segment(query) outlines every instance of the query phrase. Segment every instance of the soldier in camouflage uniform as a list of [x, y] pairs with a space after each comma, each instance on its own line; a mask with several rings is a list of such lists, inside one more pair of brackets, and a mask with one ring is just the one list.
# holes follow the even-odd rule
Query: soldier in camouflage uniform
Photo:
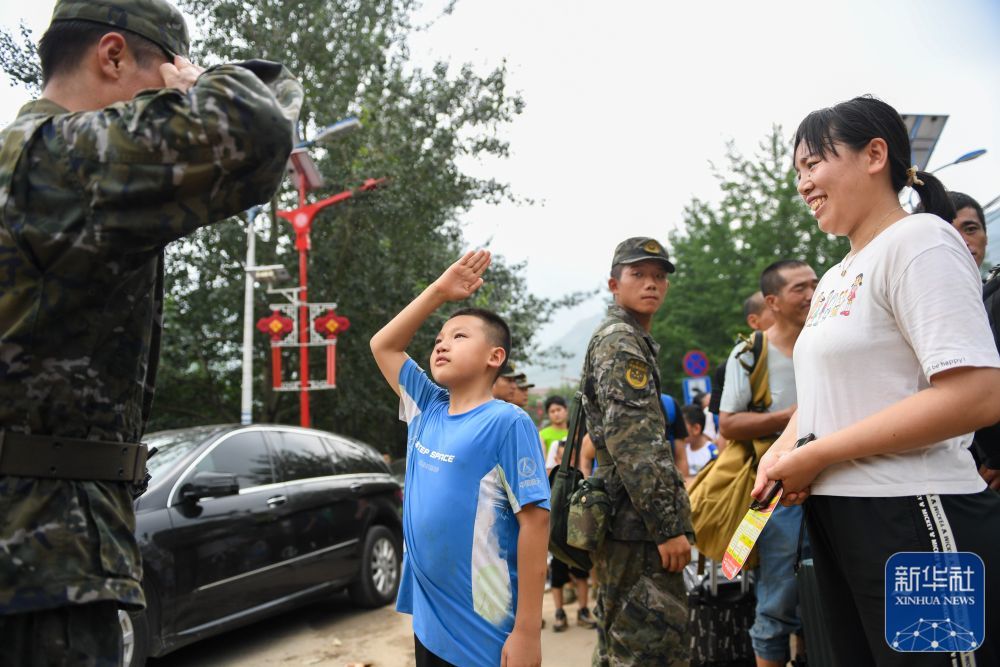
[[651, 238], [630, 238], [618, 245], [614, 255], [609, 286], [616, 300], [589, 343], [584, 369], [584, 408], [589, 432], [596, 450], [598, 466], [594, 476], [603, 480], [613, 505], [608, 534], [594, 556], [599, 587], [596, 609], [599, 621], [599, 638], [593, 660], [594, 666], [688, 665], [689, 642], [686, 597], [681, 572], [689, 561], [694, 537], [689, 503], [681, 473], [676, 469], [670, 444], [666, 437], [666, 422], [659, 398], [657, 345], [649, 334], [652, 318], [663, 302], [674, 267], [662, 246]]
[[139, 444], [149, 414], [158, 358], [163, 294], [163, 248], [172, 241], [270, 198], [283, 177], [303, 89], [280, 65], [259, 61], [200, 70], [185, 59], [190, 42], [182, 14], [165, 0], [59, 0], [39, 48], [44, 79], [42, 98], [26, 105], [0, 135], [0, 639], [0, 665], [119, 665], [122, 638], [116, 608], [141, 609], [144, 603], [131, 490], [144, 477], [145, 448]]

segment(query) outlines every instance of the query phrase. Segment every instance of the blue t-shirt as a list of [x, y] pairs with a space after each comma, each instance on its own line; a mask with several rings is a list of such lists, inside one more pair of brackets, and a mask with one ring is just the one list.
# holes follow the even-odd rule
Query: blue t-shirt
[[519, 527], [515, 514], [530, 503], [549, 509], [549, 491], [540, 442], [533, 422], [519, 407], [494, 399], [460, 415], [448, 415], [449, 393], [436, 386], [411, 358], [400, 370], [400, 418], [408, 423], [407, 461], [403, 519], [405, 552], [396, 610], [413, 615], [414, 634], [433, 653], [454, 665], [498, 667], [502, 648], [513, 627], [517, 602], [517, 547]]

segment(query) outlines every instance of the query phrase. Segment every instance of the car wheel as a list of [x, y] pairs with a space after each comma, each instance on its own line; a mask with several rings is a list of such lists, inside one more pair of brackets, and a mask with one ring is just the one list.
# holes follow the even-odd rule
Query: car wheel
[[150, 620], [158, 608], [158, 599], [153, 588], [145, 588], [146, 608], [136, 612], [130, 612], [120, 609], [118, 610], [123, 642], [123, 667], [144, 667], [149, 656], [152, 644], [152, 632], [153, 628]]
[[145, 665], [149, 650], [148, 627], [146, 610], [131, 613], [119, 608], [118, 613], [122, 633], [123, 647], [123, 659], [122, 663], [124, 667], [141, 667]]
[[351, 598], [357, 605], [370, 608], [383, 606], [395, 599], [399, 586], [401, 570], [401, 551], [399, 538], [390, 530], [384, 526], [376, 525], [371, 528], [366, 535], [362, 551], [362, 561], [358, 580], [350, 586], [349, 591]]

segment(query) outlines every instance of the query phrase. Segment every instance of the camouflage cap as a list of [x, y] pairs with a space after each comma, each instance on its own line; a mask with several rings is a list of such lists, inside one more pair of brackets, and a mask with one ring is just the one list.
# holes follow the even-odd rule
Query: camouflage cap
[[528, 383], [525, 375], [523, 373], [516, 382], [516, 386], [520, 389], [525, 390], [536, 386], [532, 383]]
[[616, 247], [611, 266], [622, 264], [629, 264], [647, 260], [656, 260], [661, 262], [669, 274], [675, 272], [675, 265], [670, 261], [667, 251], [659, 242], [649, 237], [632, 237], [623, 241]]
[[515, 367], [514, 362], [507, 362], [505, 369], [499, 376], [505, 378], [512, 379], [516, 378], [519, 374]]
[[177, 8], [165, 0], [57, 0], [51, 21], [70, 20], [84, 20], [126, 30], [139, 35], [155, 43], [172, 56], [188, 56], [190, 46], [187, 26], [181, 13]]

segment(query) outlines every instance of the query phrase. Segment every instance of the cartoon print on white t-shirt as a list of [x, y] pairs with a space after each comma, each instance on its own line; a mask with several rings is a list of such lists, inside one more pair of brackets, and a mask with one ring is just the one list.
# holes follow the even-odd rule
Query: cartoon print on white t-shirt
[[850, 308], [856, 297], [858, 289], [863, 285], [863, 273], [857, 275], [851, 287], [850, 292], [847, 298], [847, 308], [839, 314], [846, 316], [850, 315]]
[[825, 294], [820, 293], [819, 295], [814, 295], [810, 312], [807, 318], [806, 326], [812, 326], [815, 320], [825, 305], [826, 298]]
[[849, 316], [853, 305], [859, 296], [859, 291], [863, 285], [863, 273], [859, 273], [854, 280], [850, 288], [845, 290], [831, 290], [827, 293], [814, 296], [812, 307], [806, 323], [806, 327], [816, 326], [829, 319], [839, 316]]

